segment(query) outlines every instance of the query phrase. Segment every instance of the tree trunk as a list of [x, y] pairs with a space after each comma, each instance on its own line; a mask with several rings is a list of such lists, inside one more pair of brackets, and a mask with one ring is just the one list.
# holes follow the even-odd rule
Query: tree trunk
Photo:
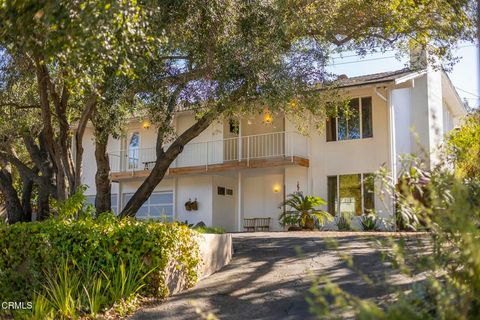
[[104, 137], [104, 135], [96, 130], [95, 154], [95, 158], [97, 167], [97, 171], [95, 176], [96, 190], [95, 206], [97, 215], [104, 212], [111, 211], [111, 190], [110, 171], [109, 158], [107, 152], [107, 145], [108, 137]]
[[90, 99], [87, 102], [86, 107], [82, 113], [81, 117], [78, 124], [77, 129], [75, 133], [75, 170], [74, 168], [75, 173], [74, 190], [75, 190], [80, 186], [81, 182], [82, 162], [84, 148], [83, 150], [83, 138], [87, 123], [96, 105], [96, 96], [92, 95]]
[[221, 110], [221, 109], [208, 112], [193, 125], [178, 137], [169, 147], [165, 153], [162, 145], [163, 137], [163, 133], [159, 130], [157, 137], [156, 151], [157, 155], [155, 165], [148, 176], [138, 189], [122, 211], [119, 217], [122, 218], [129, 216], [135, 217], [136, 213], [147, 199], [149, 198], [155, 188], [163, 179], [170, 165], [183, 150], [184, 146], [190, 141], [196, 137], [208, 127], [213, 121]]
[[23, 211], [23, 217], [22, 221], [27, 222], [31, 222], [32, 220], [32, 210], [31, 201], [34, 183], [33, 180], [28, 177], [24, 176], [22, 176], [22, 195], [21, 200]]
[[49, 199], [50, 193], [46, 189], [41, 186], [38, 187], [37, 209], [37, 213], [36, 220], [39, 221], [43, 221], [49, 218], [50, 218], [51, 214], [50, 215]]
[[13, 181], [10, 173], [8, 169], [4, 168], [0, 170], [0, 190], [5, 198], [5, 202], [7, 213], [7, 220], [9, 224], [17, 223], [22, 221], [23, 217], [23, 210], [18, 194], [13, 185]]

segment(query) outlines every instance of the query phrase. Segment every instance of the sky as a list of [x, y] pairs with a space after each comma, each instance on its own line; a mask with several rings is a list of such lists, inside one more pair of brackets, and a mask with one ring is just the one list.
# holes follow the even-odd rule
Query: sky
[[[479, 68], [478, 47], [471, 43], [458, 43], [458, 48], [454, 52], [456, 56], [460, 59], [448, 73], [461, 98], [466, 99], [471, 107], [475, 107], [480, 105], [479, 79]], [[352, 53], [345, 53], [342, 58], [336, 58], [328, 69], [336, 75], [345, 74], [350, 77], [355, 76], [401, 69], [407, 65], [408, 58], [404, 57], [399, 61], [395, 56], [395, 52], [389, 51], [390, 52], [371, 54], [361, 58]]]

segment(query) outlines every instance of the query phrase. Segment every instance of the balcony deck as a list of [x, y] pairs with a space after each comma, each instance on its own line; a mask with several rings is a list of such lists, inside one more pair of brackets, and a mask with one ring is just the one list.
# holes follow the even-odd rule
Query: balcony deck
[[[309, 167], [309, 160], [298, 156], [292, 157], [279, 157], [264, 159], [253, 159], [248, 162], [246, 160], [238, 161], [229, 161], [220, 164], [206, 165], [192, 166], [173, 168], [168, 169], [166, 176], [174, 176], [191, 174], [212, 173], [233, 170], [276, 167], [297, 166]], [[116, 182], [133, 179], [142, 179], [148, 176], [151, 170], [136, 170], [124, 172], [112, 172], [111, 177], [112, 181]]]
[[[167, 171], [167, 176], [221, 172], [232, 170], [293, 166], [309, 167], [307, 138], [296, 132], [277, 132], [272, 133], [212, 141], [191, 143], [187, 144], [183, 151]], [[155, 151], [152, 147], [148, 149], [136, 149], [114, 153], [110, 153], [111, 179], [116, 182], [120, 181], [140, 179], [148, 176], [155, 160]]]

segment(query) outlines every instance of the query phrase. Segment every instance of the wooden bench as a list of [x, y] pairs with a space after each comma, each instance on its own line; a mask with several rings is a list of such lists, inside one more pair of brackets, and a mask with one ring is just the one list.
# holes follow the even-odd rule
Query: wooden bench
[[244, 227], [245, 231], [269, 231], [271, 218], [244, 218]]
[[262, 231], [269, 231], [270, 227], [270, 222], [271, 218], [270, 217], [268, 218], [256, 218], [255, 221], [255, 230]]
[[244, 227], [245, 231], [255, 231], [255, 218], [245, 218], [244, 221]]

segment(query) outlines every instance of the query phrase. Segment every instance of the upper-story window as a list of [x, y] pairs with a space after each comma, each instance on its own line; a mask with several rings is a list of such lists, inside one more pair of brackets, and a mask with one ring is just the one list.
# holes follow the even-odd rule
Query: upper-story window
[[339, 110], [337, 117], [328, 117], [326, 124], [326, 133], [327, 141], [333, 141], [348, 140], [373, 137], [372, 110], [372, 97], [364, 97], [360, 98], [354, 98], [350, 100], [349, 108], [345, 110]]

